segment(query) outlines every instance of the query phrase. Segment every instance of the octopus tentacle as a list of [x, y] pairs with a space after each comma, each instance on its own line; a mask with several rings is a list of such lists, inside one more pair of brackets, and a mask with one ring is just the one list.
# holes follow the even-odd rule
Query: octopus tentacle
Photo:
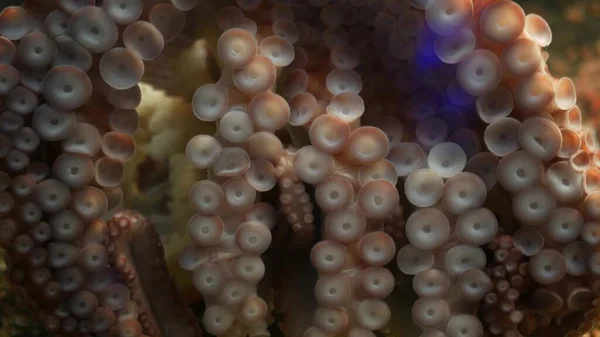
[[186, 248], [180, 258], [181, 267], [193, 272], [193, 285], [203, 295], [207, 309], [203, 317], [203, 323], [208, 332], [219, 335], [241, 336], [248, 334], [258, 336], [266, 334], [266, 315], [268, 311], [267, 303], [257, 295], [257, 284], [265, 275], [265, 266], [259, 255], [269, 247], [271, 238], [269, 228], [266, 224], [274, 221], [275, 210], [269, 204], [258, 203], [244, 212], [233, 212], [226, 210], [214, 216], [199, 214], [190, 219], [190, 232], [195, 244]]
[[[23, 72], [22, 83], [10, 82], [4, 89], [3, 109], [15, 110], [3, 112], [2, 138], [7, 149], [2, 166], [7, 183], [2, 214], [2, 240], [12, 282], [28, 301], [28, 307], [48, 331], [55, 335], [90, 336], [162, 336], [174, 331], [190, 336], [198, 336], [199, 330], [166, 274], [163, 252], [154, 228], [138, 216], [117, 219], [122, 227], [106, 226], [102, 219], [106, 212], [119, 204], [122, 196], [118, 186], [121, 182], [123, 164], [134, 154], [135, 144], [132, 137], [137, 127], [137, 113], [133, 110], [139, 103], [139, 82], [143, 68], [142, 57], [126, 48], [114, 47], [120, 34], [115, 20], [123, 19], [122, 24], [136, 21], [126, 6], [121, 13], [107, 12], [102, 8], [60, 1], [58, 8], [55, 2], [36, 3], [28, 0], [24, 7], [9, 7], [0, 14], [3, 38], [16, 52], [3, 55], [3, 68], [13, 75]], [[140, 272], [154, 275], [141, 281]], [[114, 73], [116, 62], [123, 73]], [[155, 319], [168, 317], [171, 323]], [[139, 224], [128, 223], [133, 219], [140, 220]], [[78, 29], [85, 25], [89, 31]], [[32, 9], [31, 16], [25, 8]]]
[[311, 204], [311, 197], [307, 192], [303, 182], [297, 176], [293, 167], [293, 161], [295, 150], [291, 149], [286, 149], [283, 156], [281, 156], [279, 164], [275, 167], [280, 194], [281, 211], [285, 217], [294, 234], [294, 241], [298, 244], [306, 244], [313, 242], [314, 232], [314, 225], [313, 204]]
[[[281, 211], [301, 245], [320, 239], [297, 265], [305, 267], [308, 254], [317, 276], [284, 268], [283, 277], [299, 277], [295, 282], [281, 282], [286, 322], [280, 327], [291, 336], [373, 336], [375, 331], [385, 331], [392, 314], [385, 300], [397, 283], [386, 266], [395, 258], [400, 272], [413, 276], [413, 289], [419, 297], [412, 307], [412, 320], [428, 336], [470, 337], [531, 334], [533, 330], [575, 336], [591, 332], [597, 322], [599, 260], [600, 178], [597, 131], [583, 123], [572, 80], [552, 77], [546, 64], [552, 33], [544, 18], [529, 14], [511, 0], [249, 1], [202, 6], [196, 1], [170, 0], [80, 2], [60, 0], [56, 3], [27, 1], [26, 7], [10, 7], [0, 12], [0, 89], [3, 111], [0, 117], [0, 242], [6, 251], [10, 280], [28, 300], [27, 305], [52, 334], [80, 336], [196, 336], [200, 333], [166, 271], [162, 245], [153, 226], [139, 214], [119, 210], [106, 225], [102, 219], [121, 202], [124, 165], [134, 156], [142, 78], [189, 102], [196, 119], [217, 125], [214, 135], [199, 127], [184, 149], [187, 160], [206, 174], [189, 189], [189, 201], [197, 213], [188, 220], [190, 243], [180, 255], [179, 266], [192, 273], [192, 284], [202, 294], [206, 307], [201, 321], [208, 332], [218, 336], [269, 336], [269, 306], [264, 255], [270, 249], [276, 230], [283, 232], [278, 210], [264, 197], [279, 184]], [[178, 63], [194, 56], [196, 33], [216, 31], [207, 42], [220, 69], [220, 79], [191, 91]], [[487, 197], [496, 195], [511, 203], [513, 218], [506, 214]], [[298, 297], [314, 288], [314, 301]], [[280, 134], [286, 127], [294, 147]], [[181, 47], [193, 51], [180, 59]], [[291, 309], [289, 299], [301, 302]], [[401, 206], [400, 190], [407, 200]]]
[[138, 306], [138, 319], [144, 332], [149, 336], [198, 336], [199, 329], [195, 318], [187, 308], [168, 274], [163, 257], [164, 253], [160, 239], [152, 225], [138, 213], [129, 211], [118, 211], [107, 224], [110, 238], [107, 247], [108, 251], [111, 255], [110, 264], [114, 265], [129, 289], [131, 298]]
[[[242, 28], [229, 29], [242, 12], [235, 7], [226, 7], [224, 14], [217, 16], [218, 27], [226, 29], [217, 42], [216, 52], [223, 67], [221, 78], [214, 84], [207, 84], [197, 89], [192, 100], [195, 115], [201, 120], [218, 122], [216, 136], [198, 135], [187, 144], [186, 155], [198, 168], [211, 170], [211, 180], [196, 182], [190, 193], [190, 201], [199, 213], [190, 220], [189, 233], [195, 245], [186, 248], [180, 261], [183, 268], [194, 272], [194, 285], [204, 296], [207, 308], [202, 318], [207, 331], [216, 335], [239, 336], [257, 336], [270, 335], [266, 328], [269, 309], [265, 300], [257, 296], [257, 283], [263, 278], [265, 265], [260, 256], [269, 248], [272, 238], [271, 231], [277, 223], [277, 211], [267, 203], [256, 203], [259, 193], [270, 191], [279, 182], [281, 187], [283, 212], [291, 221], [292, 229], [303, 239], [311, 239], [312, 217], [308, 196], [286, 163], [283, 145], [275, 133], [286, 125], [291, 111], [285, 99], [271, 91], [284, 64], [274, 59], [259, 55], [259, 47], [272, 48], [285, 48], [272, 54], [280, 56], [285, 64], [291, 45], [267, 30], [252, 33]], [[295, 219], [293, 214], [300, 195], [301, 219]], [[267, 22], [277, 19], [262, 18]]]
[[[69, 333], [83, 336], [91, 333], [99, 335], [110, 332], [120, 336], [165, 336], [174, 331], [186, 336], [198, 336], [198, 328], [194, 318], [184, 304], [167, 274], [161, 244], [153, 227], [142, 216], [119, 213], [106, 225], [99, 220], [90, 224], [76, 242], [45, 241], [52, 235], [52, 228], [43, 222], [31, 227], [30, 234], [35, 241], [29, 241], [27, 232], [12, 231], [12, 238], [4, 235], [3, 240], [12, 244], [5, 246], [5, 257], [9, 263], [9, 272], [12, 276], [11, 281], [17, 289], [21, 288], [28, 301], [30, 310], [34, 310], [37, 318], [48, 331], [55, 333]], [[12, 221], [4, 219], [2, 224], [3, 234], [15, 229]], [[27, 242], [31, 243], [27, 251], [23, 250]]]

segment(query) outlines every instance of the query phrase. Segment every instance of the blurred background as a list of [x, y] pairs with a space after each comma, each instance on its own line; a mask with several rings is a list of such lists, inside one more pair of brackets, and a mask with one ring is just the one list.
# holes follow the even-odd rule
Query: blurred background
[[[546, 50], [551, 54], [548, 62], [551, 73], [556, 77], [569, 76], [574, 80], [578, 93], [578, 103], [582, 111], [589, 116], [596, 116], [600, 114], [600, 0], [514, 0], [524, 8], [527, 13], [535, 13], [545, 17], [553, 31], [553, 42]], [[5, 267], [0, 257], [0, 337], [43, 337], [48, 336], [43, 329], [34, 323], [6, 281], [4, 273]], [[19, 5], [23, 0], [0, 0], [0, 11], [8, 6]], [[407, 308], [402, 308], [400, 316], [411, 316]], [[406, 294], [397, 294], [407, 302]], [[407, 333], [408, 336], [419, 335], [415, 330], [415, 334]], [[42, 2], [56, 0], [37, 0]], [[405, 326], [405, 332], [411, 328]]]

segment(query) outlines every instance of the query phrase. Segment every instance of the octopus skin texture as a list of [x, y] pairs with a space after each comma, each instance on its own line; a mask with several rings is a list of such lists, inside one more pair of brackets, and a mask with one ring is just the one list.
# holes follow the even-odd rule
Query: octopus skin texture
[[[527, 14], [513, 0], [251, 0], [221, 1], [181, 0], [26, 0], [21, 7], [10, 6], [0, 12], [0, 236], [10, 284], [37, 321], [54, 337], [123, 337], [270, 336], [311, 337], [400, 335], [393, 318], [400, 299], [392, 294], [410, 282], [414, 297], [410, 321], [422, 331], [421, 337], [548, 336], [590, 336], [596, 332], [600, 308], [600, 143], [596, 123], [578, 108], [573, 80], [553, 77], [546, 63], [553, 32], [541, 15]], [[140, 213], [126, 191], [133, 190], [161, 205], [165, 199], [149, 195], [169, 188], [172, 227], [185, 217], [185, 238], [167, 247], [178, 252], [178, 270], [183, 270], [195, 295], [180, 287], [169, 264], [152, 208]], [[200, 72], [194, 48], [203, 45], [207, 64]], [[145, 109], [161, 110], [170, 99], [169, 113], [146, 116]], [[147, 85], [164, 94], [150, 104]], [[188, 306], [201, 297], [202, 313], [195, 315]], [[176, 172], [165, 185], [162, 180], [169, 170]], [[210, 78], [199, 86], [197, 77]]]

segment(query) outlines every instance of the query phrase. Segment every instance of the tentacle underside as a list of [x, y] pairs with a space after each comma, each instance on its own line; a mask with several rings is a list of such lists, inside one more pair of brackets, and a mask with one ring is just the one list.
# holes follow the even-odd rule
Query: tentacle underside
[[[282, 320], [275, 323], [284, 335], [294, 337], [373, 337], [377, 331], [393, 336], [401, 332], [389, 330], [393, 314], [388, 298], [398, 283], [389, 266], [411, 277], [415, 296], [411, 318], [425, 337], [460, 337], [544, 335], [588, 336], [595, 332], [600, 308], [600, 140], [596, 126], [577, 106], [574, 84], [569, 78], [553, 78], [546, 64], [552, 33], [546, 21], [510, 0], [243, 0], [218, 2], [193, 0], [27, 0], [22, 7], [9, 7], [0, 12], [0, 242], [5, 253], [10, 281], [43, 326], [53, 335], [73, 337], [197, 337], [202, 333], [166, 269], [163, 246], [154, 226], [139, 213], [122, 209], [124, 165], [134, 156], [142, 79], [189, 103], [197, 120], [216, 126], [213, 135], [200, 127], [184, 148], [188, 162], [203, 171], [202, 179], [189, 186], [189, 202], [196, 212], [187, 222], [190, 242], [178, 259], [204, 300], [203, 328], [212, 335], [234, 337], [267, 337], [273, 329], [272, 312], [281, 313]], [[191, 90], [195, 73], [178, 64], [189, 60], [201, 37], [220, 71], [218, 80]]]
[[[152, 59], [160, 54], [163, 36], [151, 26], [136, 19], [135, 2], [128, 2], [117, 12], [110, 1], [100, 8], [70, 1], [26, 1], [22, 7], [8, 7], [0, 14], [2, 99], [3, 111], [0, 124], [0, 139], [2, 150], [2, 201], [0, 233], [10, 280], [38, 321], [52, 334], [58, 336], [200, 336], [200, 330], [195, 319], [181, 298], [166, 269], [162, 245], [154, 227], [138, 214], [123, 211], [107, 222], [107, 212], [118, 206], [122, 200], [121, 181], [124, 164], [135, 152], [134, 136], [139, 124], [136, 108], [141, 99], [138, 83], [143, 72], [143, 59]], [[132, 46], [125, 40], [138, 34], [161, 44], [144, 49], [144, 56], [114, 45], [117, 41]], [[112, 62], [119, 62], [123, 73], [115, 74]], [[129, 33], [122, 30], [127, 22]]]
[[196, 320], [186, 307], [167, 272], [164, 260], [161, 258], [164, 254], [159, 237], [151, 224], [140, 215], [133, 212], [117, 212], [108, 224], [108, 231], [110, 235], [108, 250], [111, 254], [111, 261], [116, 267], [130, 290], [131, 299], [139, 304], [139, 311], [138, 318], [144, 330], [150, 336], [172, 336], [193, 337], [198, 336], [198, 328]]

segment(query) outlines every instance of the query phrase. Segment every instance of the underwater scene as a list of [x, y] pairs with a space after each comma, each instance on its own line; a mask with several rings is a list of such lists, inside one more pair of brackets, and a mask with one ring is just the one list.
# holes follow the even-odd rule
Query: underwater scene
[[600, 0], [0, 0], [0, 337], [530, 337], [600, 337]]

